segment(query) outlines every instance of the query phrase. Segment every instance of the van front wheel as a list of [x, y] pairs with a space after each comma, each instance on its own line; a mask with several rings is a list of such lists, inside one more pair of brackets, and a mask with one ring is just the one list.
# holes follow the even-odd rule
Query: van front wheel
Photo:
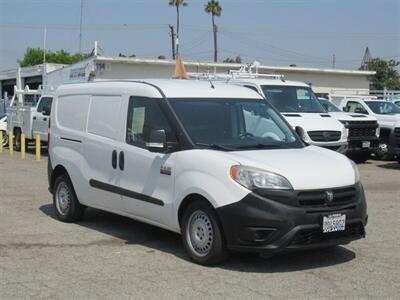
[[197, 263], [203, 265], [211, 265], [220, 263], [228, 257], [228, 253], [223, 236], [223, 233], [215, 212], [211, 206], [204, 202], [200, 201], [196, 201], [187, 208], [184, 214], [182, 224], [182, 233], [183, 243], [186, 251], [192, 260]]
[[85, 208], [84, 206], [80, 204], [77, 198], [71, 182], [67, 175], [60, 175], [55, 181], [53, 191], [53, 205], [56, 215], [58, 219], [64, 222], [73, 222], [79, 220], [83, 215]]

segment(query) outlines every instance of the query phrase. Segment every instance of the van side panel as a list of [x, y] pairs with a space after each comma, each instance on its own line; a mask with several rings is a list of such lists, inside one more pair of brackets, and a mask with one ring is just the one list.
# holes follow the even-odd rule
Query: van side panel
[[[89, 95], [67, 95], [58, 97], [55, 102], [52, 111], [52, 120], [50, 150], [52, 164], [54, 168], [58, 165], [62, 165], [67, 170], [75, 189], [76, 193], [80, 196], [85, 189], [84, 174], [87, 169], [87, 164], [83, 154], [83, 145], [85, 141], [87, 118], [90, 101]], [[78, 198], [83, 204], [87, 204], [83, 196]]]

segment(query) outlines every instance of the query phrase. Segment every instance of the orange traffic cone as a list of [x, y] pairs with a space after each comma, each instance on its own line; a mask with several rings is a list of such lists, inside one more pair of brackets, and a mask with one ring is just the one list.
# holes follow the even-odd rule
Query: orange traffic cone
[[184, 64], [182, 59], [180, 55], [179, 55], [176, 60], [176, 63], [175, 74], [173, 78], [178, 79], [183, 79], [187, 80], [188, 78], [187, 72], [186, 72]]

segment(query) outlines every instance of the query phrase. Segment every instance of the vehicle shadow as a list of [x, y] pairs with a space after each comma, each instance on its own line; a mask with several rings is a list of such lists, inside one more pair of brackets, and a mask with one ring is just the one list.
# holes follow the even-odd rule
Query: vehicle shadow
[[[189, 260], [183, 249], [180, 235], [160, 228], [149, 225], [121, 216], [95, 209], [90, 208], [86, 210], [85, 215], [82, 221], [75, 223], [81, 226], [104, 233], [111, 236], [125, 241], [125, 245], [140, 245], [145, 246], [153, 250], [165, 252], [187, 261]], [[227, 270], [240, 272], [261, 273], [276, 273], [291, 272], [318, 268], [341, 264], [353, 260], [356, 256], [354, 252], [339, 245], [338, 247], [298, 252], [281, 254], [266, 258], [261, 257], [257, 254], [233, 253], [228, 261], [215, 267]], [[56, 219], [51, 204], [46, 204], [39, 208], [43, 213], [52, 218]]]
[[392, 162], [384, 164], [376, 165], [380, 168], [396, 170], [400, 170], [400, 163], [396, 162]]

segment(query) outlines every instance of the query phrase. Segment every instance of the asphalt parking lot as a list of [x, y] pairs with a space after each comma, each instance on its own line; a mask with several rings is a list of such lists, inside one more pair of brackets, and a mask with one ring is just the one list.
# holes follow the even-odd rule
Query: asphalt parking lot
[[400, 164], [393, 162], [381, 162], [371, 161], [359, 167], [367, 195], [369, 218], [367, 229], [367, 238], [342, 247], [331, 249], [288, 254], [267, 258], [246, 254], [234, 254], [229, 261], [220, 266], [209, 268], [196, 265], [188, 261], [183, 249], [179, 235], [125, 218], [93, 209], [87, 210], [84, 220], [76, 224], [64, 224], [54, 218], [51, 195], [47, 191], [46, 157], [38, 163], [30, 153], [25, 161], [21, 161], [17, 153], [12, 157], [3, 152], [0, 156], [0, 299], [44, 298], [129, 299], [211, 299], [314, 298], [320, 299], [329, 298], [399, 298], [400, 287]]

